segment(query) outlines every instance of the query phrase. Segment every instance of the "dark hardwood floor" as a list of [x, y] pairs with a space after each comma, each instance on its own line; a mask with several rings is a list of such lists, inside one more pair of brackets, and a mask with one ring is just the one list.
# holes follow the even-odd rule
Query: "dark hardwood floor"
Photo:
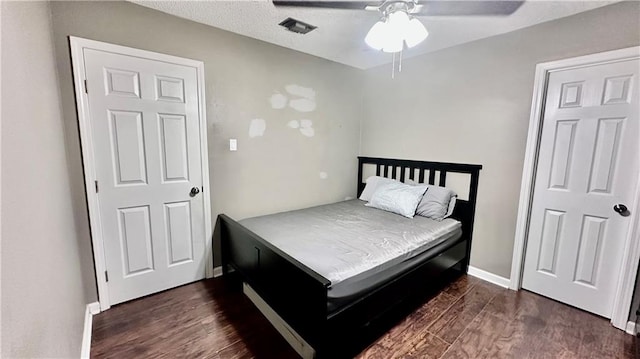
[[[468, 276], [462, 276], [429, 300], [362, 351], [357, 358], [622, 358], [633, 358], [633, 337], [612, 327], [607, 320], [526, 291], [513, 292]], [[91, 355], [95, 358], [275, 358], [281, 359], [298, 358], [296, 354], [238, 288], [222, 279], [215, 279], [195, 283], [113, 307], [109, 310], [94, 316]]]

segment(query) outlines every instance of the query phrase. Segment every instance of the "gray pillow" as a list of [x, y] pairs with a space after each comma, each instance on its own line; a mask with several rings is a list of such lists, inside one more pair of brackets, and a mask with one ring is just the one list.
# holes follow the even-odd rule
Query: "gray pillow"
[[[427, 185], [427, 190], [419, 204], [416, 211], [416, 214], [439, 221], [441, 221], [452, 214], [455, 201], [456, 193], [446, 187], [442, 187], [430, 185]], [[408, 180], [407, 183], [411, 185], [421, 185], [414, 181]]]
[[416, 213], [419, 215], [439, 221], [443, 220], [447, 214], [450, 202], [455, 193], [451, 190], [444, 187], [432, 186], [428, 186], [427, 190], [417, 208]]
[[397, 181], [387, 183], [383, 183], [379, 184], [376, 190], [373, 194], [370, 201], [366, 206], [377, 208], [404, 216], [408, 218], [413, 218], [416, 213], [416, 209], [427, 189], [427, 185], [408, 185]]

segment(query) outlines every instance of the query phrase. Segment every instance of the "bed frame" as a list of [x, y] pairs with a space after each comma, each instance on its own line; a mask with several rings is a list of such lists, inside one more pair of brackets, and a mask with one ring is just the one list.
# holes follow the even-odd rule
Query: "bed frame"
[[436, 175], [439, 180], [437, 185], [446, 186], [447, 173], [460, 173], [470, 175], [468, 200], [458, 199], [452, 217], [462, 222], [462, 237], [453, 243], [445, 242], [431, 249], [434, 254], [417, 265], [399, 274], [350, 302], [330, 312], [327, 307], [327, 292], [331, 282], [299, 262], [229, 217], [223, 214], [219, 216], [221, 239], [223, 270], [225, 274], [232, 268], [239, 273], [241, 277], [281, 319], [315, 350], [315, 356], [336, 358], [346, 355], [338, 350], [340, 341], [360, 331], [383, 321], [379, 319], [392, 309], [414, 301], [428, 288], [438, 284], [440, 275], [444, 272], [456, 271], [465, 274], [468, 267], [476, 202], [480, 165], [420, 161], [364, 157], [358, 157], [359, 163], [357, 190], [359, 196], [364, 188], [363, 175], [365, 166], [375, 166], [377, 175], [404, 181], [407, 177], [421, 183], [435, 184]]

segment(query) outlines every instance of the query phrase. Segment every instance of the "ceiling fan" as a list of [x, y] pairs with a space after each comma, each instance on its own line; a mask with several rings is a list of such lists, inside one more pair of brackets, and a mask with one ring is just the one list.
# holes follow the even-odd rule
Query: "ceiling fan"
[[273, 5], [278, 6], [305, 7], [360, 10], [377, 11], [383, 11], [389, 6], [393, 6], [398, 3], [405, 3], [410, 9], [411, 15], [422, 16], [506, 16], [512, 14], [521, 6], [524, 1], [509, 0], [405, 0], [396, 1], [392, 0], [382, 1], [351, 1], [309, 0], [273, 0]]
[[[524, 1], [512, 0], [396, 0], [374, 1], [344, 1], [316, 0], [273, 0], [273, 4], [277, 7], [298, 7], [336, 9], [362, 10], [379, 12], [383, 17], [374, 24], [365, 37], [365, 43], [374, 49], [393, 54], [393, 60], [395, 64], [395, 54], [400, 52], [400, 61], [405, 47], [412, 48], [425, 40], [429, 32], [416, 16], [506, 16], [512, 14], [521, 6]], [[398, 69], [401, 71], [401, 61]]]
[[382, 19], [372, 27], [365, 39], [366, 43], [374, 49], [392, 53], [399, 52], [404, 48], [404, 43], [410, 48], [423, 41], [428, 35], [426, 28], [415, 16], [507, 16], [516, 11], [524, 1], [508, 0], [397, 0], [375, 1], [344, 1], [316, 0], [273, 0], [273, 4], [277, 7], [299, 7], [322, 8], [375, 11], [382, 13]]

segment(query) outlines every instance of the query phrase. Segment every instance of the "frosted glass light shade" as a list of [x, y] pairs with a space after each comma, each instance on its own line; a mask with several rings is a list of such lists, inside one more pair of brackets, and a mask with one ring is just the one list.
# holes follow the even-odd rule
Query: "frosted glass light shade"
[[396, 34], [389, 34], [386, 41], [385, 45], [382, 49], [383, 52], [391, 53], [400, 52], [403, 48], [404, 44], [402, 38]]
[[393, 53], [402, 51], [405, 41], [409, 48], [413, 47], [425, 40], [428, 35], [426, 28], [418, 19], [412, 18], [404, 11], [397, 11], [387, 15], [386, 19], [376, 22], [366, 35], [365, 40], [367, 45], [377, 50], [381, 50], [388, 53]]
[[402, 11], [398, 11], [393, 13], [389, 14], [388, 19], [388, 24], [386, 29], [387, 35], [387, 40], [385, 45], [382, 50], [389, 53], [399, 52], [403, 49], [404, 43], [403, 43], [405, 35], [407, 31], [407, 26], [409, 23], [409, 18], [406, 12]]
[[389, 23], [391, 31], [401, 34], [404, 34], [407, 26], [410, 21], [409, 17], [407, 13], [403, 11], [397, 11], [388, 15]]
[[408, 47], [411, 48], [417, 45], [426, 39], [428, 35], [428, 32], [424, 25], [417, 19], [413, 17], [409, 22], [406, 27], [405, 37], [405, 41]]
[[386, 43], [386, 39], [388, 35], [388, 23], [381, 21], [377, 21], [373, 26], [366, 35], [365, 39], [365, 43], [372, 48], [377, 50], [381, 50], [385, 47]]

